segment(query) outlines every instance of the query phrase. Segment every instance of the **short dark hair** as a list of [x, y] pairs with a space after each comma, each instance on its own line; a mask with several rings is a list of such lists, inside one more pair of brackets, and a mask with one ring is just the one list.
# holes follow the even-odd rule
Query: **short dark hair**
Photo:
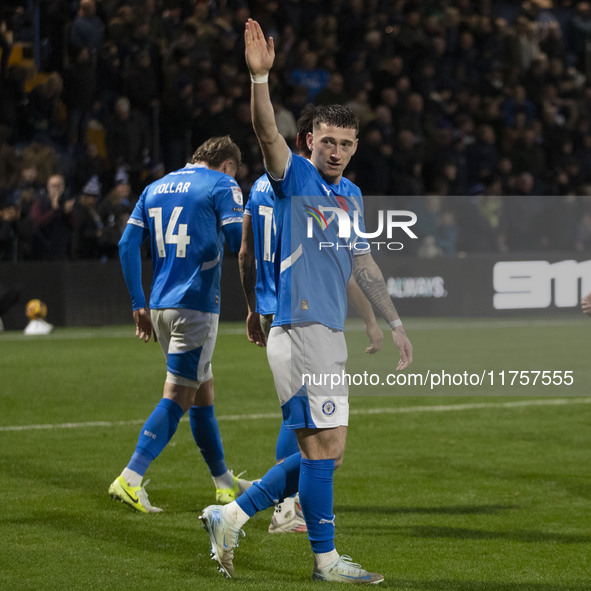
[[306, 138], [308, 133], [313, 132], [313, 124], [316, 108], [314, 105], [309, 104], [302, 110], [301, 114], [296, 123], [297, 129], [296, 146], [301, 154], [308, 157], [312, 154], [308, 148]]
[[239, 148], [232, 140], [229, 135], [210, 138], [197, 148], [192, 157], [191, 163], [202, 162], [212, 169], [218, 169], [225, 160], [232, 159], [236, 161], [237, 166], [241, 166], [241, 153]]
[[327, 125], [349, 129], [354, 129], [357, 135], [359, 128], [359, 117], [349, 108], [342, 105], [335, 104], [331, 105], [326, 105], [317, 107], [314, 114], [313, 121], [313, 126], [316, 127], [323, 123]]

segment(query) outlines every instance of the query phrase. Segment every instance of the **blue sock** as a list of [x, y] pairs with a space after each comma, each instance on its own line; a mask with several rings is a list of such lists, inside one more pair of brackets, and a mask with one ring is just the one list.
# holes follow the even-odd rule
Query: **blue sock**
[[279, 461], [299, 452], [299, 448], [295, 430], [287, 429], [283, 420], [279, 433], [276, 446], [276, 460]]
[[195, 441], [210, 471], [212, 477], [217, 477], [225, 474], [228, 470], [224, 460], [224, 452], [220, 433], [216, 417], [214, 411], [214, 405], [209, 406], [192, 406], [189, 412], [191, 430]]
[[159, 402], [150, 416], [145, 423], [140, 432], [136, 449], [127, 467], [129, 469], [143, 476], [151, 463], [161, 452], [170, 440], [176, 431], [179, 422], [184, 413], [180, 405], [174, 401], [169, 399], [163, 398]]
[[257, 512], [273, 506], [277, 502], [281, 502], [286, 498], [297, 492], [299, 479], [301, 455], [299, 452], [286, 458], [284, 462], [277, 464], [266, 473], [259, 482], [256, 482], [239, 497], [236, 501], [244, 512], [251, 517]]
[[335, 459], [314, 460], [302, 458], [301, 463], [299, 486], [300, 500], [308, 531], [308, 537], [311, 543], [312, 549], [315, 554], [330, 552], [335, 549], [334, 541], [335, 531], [335, 524], [333, 512], [333, 478], [335, 466]]

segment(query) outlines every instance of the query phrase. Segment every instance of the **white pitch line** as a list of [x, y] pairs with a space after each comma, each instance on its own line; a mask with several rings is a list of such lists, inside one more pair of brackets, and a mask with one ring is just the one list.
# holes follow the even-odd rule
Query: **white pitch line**
[[[502, 402], [453, 404], [449, 405], [433, 405], [364, 409], [352, 410], [350, 414], [355, 415], [400, 414], [432, 412], [447, 412], [486, 409], [494, 409], [530, 407], [539, 406], [560, 406], [576, 404], [591, 404], [591, 397], [579, 398], [542, 399]], [[145, 419], [140, 420], [120, 421], [102, 421], [71, 423], [21, 425], [11, 426], [0, 426], [0, 432], [71, 429], [80, 428], [125, 426], [142, 425]], [[242, 421], [268, 419], [281, 419], [281, 413], [254, 413], [256, 414], [230, 415], [217, 416], [218, 421]], [[183, 421], [189, 421], [186, 417]]]
[[[466, 318], [455, 318], [451, 320], [442, 320], [428, 321], [423, 318], [406, 320], [413, 332], [418, 331], [479, 329], [483, 330], [503, 328], [540, 328], [578, 326], [583, 320], [580, 315], [561, 318], [506, 319]], [[27, 336], [21, 331], [11, 330], [0, 334], [0, 342], [29, 341], [56, 341], [103, 339], [135, 339], [133, 327], [115, 326], [110, 328], [89, 329], [59, 328], [47, 335]], [[238, 324], [222, 322], [219, 327], [218, 335], [246, 335], [243, 323]], [[358, 318], [348, 319], [345, 332], [365, 332], [365, 324]]]

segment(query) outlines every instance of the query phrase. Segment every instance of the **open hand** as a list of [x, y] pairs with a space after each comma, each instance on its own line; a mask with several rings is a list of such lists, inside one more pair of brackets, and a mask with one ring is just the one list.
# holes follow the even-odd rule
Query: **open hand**
[[247, 64], [252, 76], [262, 76], [267, 75], [273, 64], [275, 56], [274, 46], [274, 42], [272, 37], [267, 41], [258, 22], [248, 18], [245, 27], [245, 55]]

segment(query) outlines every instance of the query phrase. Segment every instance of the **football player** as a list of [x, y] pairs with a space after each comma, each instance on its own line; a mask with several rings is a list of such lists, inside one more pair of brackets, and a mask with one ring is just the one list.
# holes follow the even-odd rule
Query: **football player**
[[363, 203], [359, 188], [342, 176], [357, 147], [358, 119], [350, 109], [339, 105], [320, 107], [314, 115], [313, 132], [306, 137], [311, 154], [310, 161], [292, 153], [276, 126], [267, 81], [275, 58], [273, 39], [266, 40], [258, 23], [249, 18], [245, 32], [246, 59], [252, 82], [252, 120], [275, 196], [274, 215], [277, 226], [276, 267], [280, 268], [277, 277], [277, 310], [269, 336], [268, 356], [287, 428], [296, 430], [300, 451], [275, 466], [235, 501], [227, 505], [206, 507], [201, 517], [221, 572], [230, 578], [234, 573], [233, 554], [243, 525], [255, 514], [298, 490], [314, 557], [313, 580], [349, 583], [381, 583], [383, 575], [369, 572], [337, 552], [334, 542], [335, 520], [333, 513], [333, 477], [335, 468], [342, 463], [348, 426], [348, 389], [344, 379], [338, 388], [302, 384], [303, 374], [343, 374], [347, 353], [343, 331], [346, 312], [346, 286], [351, 273], [373, 306], [389, 324], [399, 355], [396, 371], [404, 370], [412, 361], [412, 346], [389, 295], [381, 273], [368, 250], [368, 245], [363, 236]]
[[[142, 481], [146, 470], [174, 435], [181, 417], [188, 411], [192, 433], [213, 478], [218, 503], [229, 503], [252, 483], [234, 475], [226, 466], [220, 433], [214, 411], [214, 392], [211, 360], [216, 340], [220, 308], [220, 280], [225, 240], [233, 252], [238, 253], [242, 234], [243, 198], [241, 190], [234, 178], [241, 163], [240, 149], [228, 136], [212, 138], [197, 148], [189, 165], [167, 175], [146, 187], [130, 217], [119, 246], [122, 269], [131, 298], [137, 338], [146, 342], [152, 337], [160, 342], [166, 358], [167, 371], [162, 398], [140, 431], [135, 451], [126, 467], [109, 488], [110, 496], [141, 512], [157, 512], [162, 510], [150, 504]], [[148, 237], [152, 254], [153, 274], [149, 309], [146, 303], [142, 283], [140, 246]]]
[[[277, 307], [274, 262], [276, 232], [273, 217], [274, 194], [266, 173], [254, 183], [248, 200], [246, 204], [241, 247], [239, 255], [240, 274], [248, 308], [247, 325], [247, 335], [249, 340], [259, 346], [265, 346]], [[297, 493], [276, 505], [268, 533], [297, 532], [306, 532], [307, 529], [299, 500], [299, 494]], [[366, 323], [366, 330], [371, 345], [366, 349], [366, 353], [375, 353], [382, 347], [383, 334], [378, 325], [372, 308], [352, 277], [347, 286], [348, 298], [364, 319]], [[306, 143], [307, 134], [312, 132], [315, 107], [307, 107], [297, 121], [296, 146], [300, 155], [309, 159], [311, 155]], [[287, 457], [299, 451], [296, 434], [282, 422], [276, 445], [276, 462], [280, 463]]]

